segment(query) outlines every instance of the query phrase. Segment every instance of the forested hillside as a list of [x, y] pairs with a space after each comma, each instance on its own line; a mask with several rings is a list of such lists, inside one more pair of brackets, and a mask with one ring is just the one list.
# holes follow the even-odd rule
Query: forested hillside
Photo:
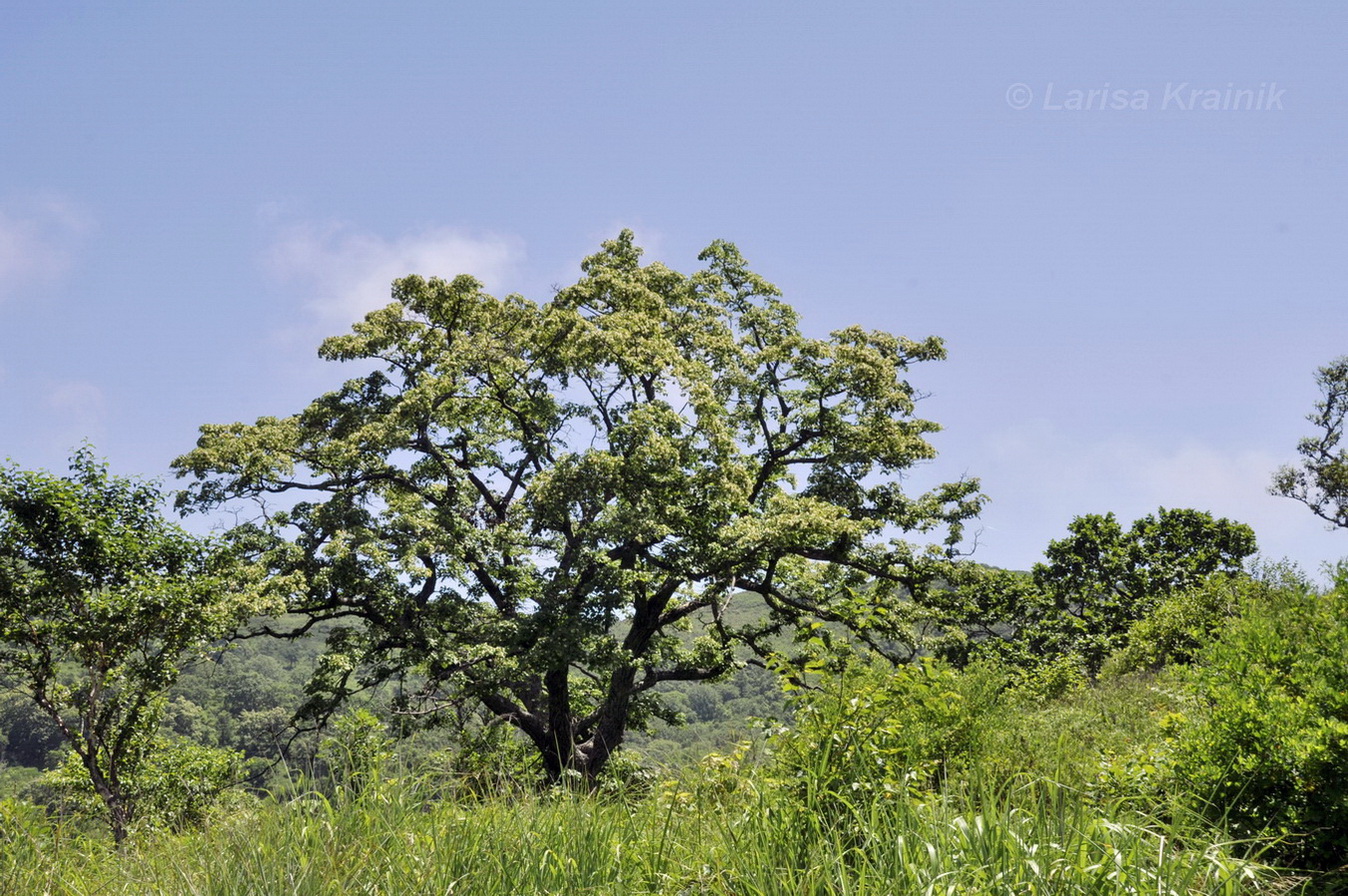
[[[326, 625], [294, 640], [261, 637], [220, 645], [209, 656], [186, 668], [166, 698], [161, 730], [202, 746], [233, 751], [242, 756], [241, 782], [253, 787], [274, 788], [290, 775], [324, 773], [314, 762], [322, 735], [295, 717], [308, 698], [305, 689], [325, 648]], [[694, 685], [674, 682], [661, 686], [677, 723], [653, 720], [649, 731], [636, 732], [630, 745], [634, 760], [653, 767], [676, 768], [693, 764], [709, 753], [729, 750], [744, 739], [760, 735], [758, 721], [783, 721], [789, 710], [777, 675], [759, 666], [744, 665], [719, 682]], [[44, 795], [39, 773], [59, 766], [65, 751], [59, 730], [29, 699], [12, 692], [0, 696], [0, 797]], [[415, 761], [456, 744], [455, 728], [469, 716], [446, 713], [437, 728], [399, 719], [389, 711], [395, 688], [387, 687], [367, 695], [362, 704], [383, 716], [390, 730], [410, 737], [398, 750], [405, 759]]]

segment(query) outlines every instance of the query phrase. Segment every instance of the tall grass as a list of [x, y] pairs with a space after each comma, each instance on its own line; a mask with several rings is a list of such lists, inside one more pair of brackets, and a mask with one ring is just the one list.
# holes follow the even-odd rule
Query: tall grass
[[418, 780], [376, 783], [361, 793], [242, 803], [197, 833], [140, 837], [120, 851], [96, 840], [66, 836], [57, 826], [11, 806], [0, 841], [0, 892], [17, 894], [137, 896], [369, 896], [571, 894], [719, 894], [741, 896], [807, 894], [1233, 894], [1258, 892], [1269, 874], [1256, 865], [1236, 859], [1224, 844], [1181, 841], [1164, 826], [1116, 806], [1094, 807], [1068, 793], [1045, 787], [980, 796], [809, 792], [724, 761], [665, 783], [647, 796], [626, 801], [565, 792], [477, 801], [446, 799]]
[[[1235, 858], [1228, 843], [1195, 843], [1151, 819], [1137, 815], [1118, 804], [1098, 807], [1073, 795], [1057, 794], [1026, 802], [1006, 793], [975, 798], [934, 795], [925, 800], [901, 795], [836, 806], [822, 815], [804, 804], [782, 812], [781, 807], [765, 807], [764, 823], [750, 825], [736, 837], [737, 855], [747, 859], [736, 868], [741, 885], [732, 892], [747, 894], [800, 893], [907, 894], [1232, 894], [1257, 892], [1269, 873], [1254, 863]], [[830, 825], [817, 822], [830, 814], [839, 820]]]
[[[0, 801], [0, 893], [101, 896], [406, 896], [568, 894], [659, 894], [663, 896], [871, 896], [1016, 896], [1081, 894], [1155, 896], [1230, 896], [1288, 889], [1289, 880], [1247, 859], [1250, 844], [1232, 843], [1152, 794], [1145, 761], [1171, 698], [1147, 680], [1130, 680], [1039, 704], [995, 704], [981, 679], [926, 666], [902, 676], [862, 679], [859, 690], [821, 693], [798, 711], [797, 726], [770, 739], [771, 757], [719, 756], [639, 791], [538, 792], [484, 779], [481, 768], [462, 780], [444, 775], [401, 776], [378, 744], [330, 755], [335, 773], [320, 792], [292, 780], [283, 792], [299, 797], [259, 799], [239, 793], [197, 833], [142, 832], [121, 849], [28, 807]], [[1108, 745], [1136, 751], [1119, 756], [1108, 760]]]

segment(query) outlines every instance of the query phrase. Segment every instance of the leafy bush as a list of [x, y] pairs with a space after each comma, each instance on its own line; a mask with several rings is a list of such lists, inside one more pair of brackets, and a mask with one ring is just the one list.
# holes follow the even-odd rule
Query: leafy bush
[[[1156, 790], [1153, 781], [1142, 781], [1133, 775], [1134, 766], [1153, 765], [1165, 742], [1162, 721], [1179, 707], [1178, 686], [1167, 680], [1145, 675], [1123, 677], [1042, 696], [1022, 684], [1006, 693], [1004, 710], [989, 719], [982, 733], [977, 769], [980, 780], [989, 786], [1002, 787], [1024, 781], [1045, 780], [1099, 798], [1123, 800], [1150, 811]], [[1116, 773], [1126, 767], [1130, 773], [1122, 778]]]
[[779, 770], [822, 793], [898, 793], [935, 789], [948, 774], [964, 767], [975, 752], [984, 718], [995, 708], [1004, 679], [1000, 671], [978, 665], [961, 673], [930, 657], [918, 663], [895, 667], [878, 663], [855, 666], [815, 690], [796, 691], [795, 725], [778, 736], [775, 747]]
[[1189, 719], [1175, 725], [1174, 770], [1182, 790], [1195, 808], [1242, 837], [1276, 836], [1282, 838], [1273, 853], [1282, 860], [1309, 867], [1336, 868], [1348, 853], [1348, 664], [1348, 565], [1339, 565], [1333, 590], [1321, 595], [1304, 586], [1267, 589], [1244, 600], [1239, 617], [1226, 626], [1215, 641], [1201, 651], [1191, 677], [1198, 701]]
[[523, 741], [513, 729], [504, 724], [479, 722], [457, 731], [453, 744], [430, 755], [424, 765], [447, 782], [447, 786], [459, 797], [485, 798], [534, 790], [542, 777], [535, 750]]
[[1242, 596], [1250, 594], [1261, 585], [1248, 578], [1223, 575], [1210, 578], [1199, 585], [1172, 594], [1163, 599], [1151, 613], [1134, 623], [1128, 631], [1124, 645], [1106, 661], [1101, 673], [1105, 678], [1140, 671], [1156, 671], [1170, 664], [1187, 664], [1235, 612]]
[[1021, 702], [1042, 703], [1059, 699], [1087, 687], [1088, 681], [1084, 664], [1079, 655], [1070, 652], [1042, 659], [1038, 665], [1013, 667], [1011, 674], [1010, 697]]
[[318, 756], [325, 764], [332, 782], [337, 787], [358, 795], [380, 780], [385, 767], [393, 757], [393, 739], [388, 735], [385, 723], [367, 709], [358, 709], [338, 715], [333, 726], [333, 734], [322, 741]]
[[[200, 825], [226, 791], [240, 780], [243, 756], [233, 751], [202, 746], [180, 738], [160, 736], [155, 739], [126, 785], [127, 802], [132, 808], [131, 821], [138, 828], [157, 827], [178, 830]], [[107, 809], [90, 786], [88, 773], [78, 756], [71, 750], [62, 765], [45, 775], [43, 781], [58, 809], [92, 817], [102, 816]]]

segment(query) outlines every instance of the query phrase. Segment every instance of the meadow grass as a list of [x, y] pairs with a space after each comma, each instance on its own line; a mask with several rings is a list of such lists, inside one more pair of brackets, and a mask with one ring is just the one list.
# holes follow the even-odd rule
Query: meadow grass
[[722, 762], [664, 782], [648, 795], [624, 799], [569, 792], [477, 799], [447, 797], [423, 780], [383, 781], [358, 794], [309, 795], [287, 802], [243, 799], [195, 833], [141, 833], [120, 851], [97, 837], [72, 832], [14, 804], [8, 804], [0, 858], [0, 886], [6, 894], [66, 896], [353, 896], [576, 894], [719, 894], [741, 896], [828, 894], [1231, 894], [1260, 892], [1272, 876], [1256, 864], [1236, 858], [1228, 843], [1201, 842], [1117, 804], [1095, 805], [1073, 793], [1044, 784], [978, 794], [857, 793], [813, 792], [797, 780], [787, 787], [756, 770]]

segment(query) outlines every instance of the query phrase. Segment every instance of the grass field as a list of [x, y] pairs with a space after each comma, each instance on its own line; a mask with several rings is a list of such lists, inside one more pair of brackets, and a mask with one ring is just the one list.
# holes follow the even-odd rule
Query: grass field
[[359, 794], [309, 795], [283, 803], [239, 795], [194, 833], [143, 832], [119, 852], [101, 835], [83, 835], [11, 802], [4, 810], [0, 890], [7, 894], [169, 896], [321, 896], [443, 894], [737, 894], [1173, 894], [1259, 893], [1271, 872], [1235, 856], [1229, 844], [1203, 840], [1115, 803], [1095, 804], [1068, 790], [1033, 782], [987, 794], [860, 792], [859, 797], [817, 788], [811, 778], [777, 779], [729, 758], [719, 758], [636, 797], [584, 793], [524, 794], [477, 800], [439, 793], [424, 779], [383, 780]]

